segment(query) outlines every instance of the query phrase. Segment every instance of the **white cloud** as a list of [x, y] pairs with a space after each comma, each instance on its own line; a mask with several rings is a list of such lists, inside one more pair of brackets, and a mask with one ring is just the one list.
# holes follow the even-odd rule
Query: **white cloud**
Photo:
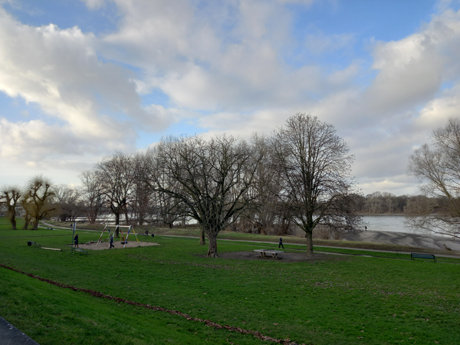
[[[353, 45], [363, 44], [354, 33], [333, 33], [329, 35], [319, 31], [298, 42], [292, 35], [294, 16], [288, 4], [305, 5], [306, 11], [314, 0], [291, 0], [203, 1], [198, 7], [195, 1], [141, 0], [83, 0], [90, 9], [96, 11], [110, 1], [117, 6], [119, 22], [115, 31], [99, 36], [82, 32], [78, 27], [62, 30], [54, 25], [35, 27], [22, 24], [0, 9], [0, 90], [11, 97], [20, 97], [39, 106], [47, 117], [37, 121], [32, 114], [16, 122], [0, 119], [1, 140], [0, 159], [22, 159], [37, 167], [44, 162], [65, 168], [77, 163], [80, 154], [93, 158], [116, 148], [135, 149], [136, 130], [165, 130], [169, 124], [190, 121], [207, 130], [206, 136], [224, 132], [248, 138], [254, 132], [268, 132], [282, 124], [287, 117], [297, 112], [307, 112], [335, 125], [340, 135], [347, 139], [356, 158], [355, 173], [370, 188], [396, 190], [412, 183], [401, 178], [405, 175], [407, 160], [414, 146], [427, 141], [430, 131], [450, 116], [455, 116], [460, 103], [460, 15], [441, 3], [442, 10], [417, 32], [398, 41], [370, 43], [372, 61], [356, 57]], [[320, 55], [345, 52], [349, 57], [335, 69], [318, 61]], [[149, 94], [159, 89], [169, 101], [141, 105], [141, 99], [156, 99]]]
[[85, 2], [88, 7], [88, 8], [93, 9], [97, 9], [101, 7], [105, 2], [105, 0], [80, 0], [84, 2]]
[[97, 53], [98, 40], [92, 33], [84, 34], [76, 27], [63, 30], [52, 24], [41, 27], [32, 27], [17, 22], [0, 7], [0, 91], [13, 98], [21, 97], [28, 103], [35, 103], [49, 116], [39, 121], [11, 123], [2, 118], [0, 124], [3, 137], [2, 156], [29, 159], [37, 159], [56, 154], [72, 154], [76, 152], [80, 154], [109, 152], [115, 149], [133, 149], [136, 137], [135, 128], [141, 125], [143, 130], [161, 130], [172, 120], [151, 108], [143, 108], [133, 80], [133, 73], [114, 64], [101, 61]]

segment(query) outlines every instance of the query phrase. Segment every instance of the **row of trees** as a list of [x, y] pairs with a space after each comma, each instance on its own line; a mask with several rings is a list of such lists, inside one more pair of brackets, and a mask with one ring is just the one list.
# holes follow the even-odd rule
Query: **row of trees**
[[14, 230], [17, 229], [16, 219], [19, 208], [22, 212], [25, 223], [23, 229], [28, 229], [32, 222], [32, 229], [36, 230], [38, 227], [39, 221], [51, 213], [56, 210], [56, 208], [53, 197], [55, 196], [55, 192], [49, 180], [41, 176], [36, 176], [29, 181], [25, 188], [20, 188], [16, 186], [12, 186], [4, 187], [0, 192], [0, 201], [6, 209], [6, 214]]
[[96, 165], [94, 169], [83, 174], [83, 183], [88, 215], [94, 220], [104, 204], [109, 208], [118, 223], [122, 214], [127, 221], [135, 220], [139, 223], [159, 221], [171, 225], [179, 219], [194, 220], [202, 227], [201, 244], [205, 243], [205, 236], [209, 241], [208, 257], [217, 257], [217, 235], [225, 228], [238, 226], [258, 228], [263, 232], [270, 228], [285, 231], [290, 224], [295, 224], [306, 233], [308, 253], [312, 255], [312, 231], [319, 223], [334, 227], [356, 227], [360, 219], [355, 214], [350, 173], [353, 157], [349, 155], [346, 143], [336, 135], [334, 127], [308, 115], [298, 114], [289, 119], [284, 126], [267, 137], [256, 136], [249, 142], [230, 136], [222, 135], [206, 140], [199, 136], [185, 137], [168, 137], [144, 154], [131, 155], [118, 153]]
[[435, 200], [431, 200], [431, 198], [424, 195], [401, 195], [397, 196], [391, 193], [385, 192], [375, 192], [364, 196], [360, 195], [356, 195], [356, 211], [363, 215], [399, 214], [404, 215], [413, 215], [416, 210], [420, 208], [420, 204], [428, 202], [442, 203], [442, 198], [436, 198]]
[[255, 136], [249, 141], [225, 135], [217, 136], [207, 140], [199, 136], [165, 138], [158, 145], [144, 153], [128, 154], [118, 152], [95, 165], [94, 169], [81, 173], [82, 186], [78, 191], [61, 185], [53, 188], [52, 200], [60, 206], [55, 209], [63, 220], [71, 219], [83, 214], [92, 222], [109, 209], [117, 224], [122, 220], [132, 223], [162, 223], [171, 226], [174, 222], [195, 220], [202, 228], [201, 244], [207, 236], [209, 243], [208, 257], [217, 257], [217, 234], [227, 227], [254, 229], [264, 232], [273, 231], [282, 234], [293, 224], [305, 232], [308, 254], [312, 254], [312, 231], [319, 224], [337, 228], [357, 228], [360, 219], [355, 213], [356, 208], [353, 190], [353, 180], [350, 175], [353, 159], [344, 140], [337, 136], [334, 127], [309, 115], [297, 114], [287, 120], [286, 124], [268, 136]]
[[426, 195], [416, 197], [396, 196], [386, 193], [374, 193], [365, 197], [354, 192], [350, 172], [353, 159], [345, 142], [337, 136], [333, 127], [309, 115], [297, 114], [286, 121], [285, 125], [268, 136], [255, 136], [249, 142], [230, 136], [222, 135], [206, 140], [199, 136], [185, 137], [168, 137], [146, 153], [126, 154], [118, 152], [95, 165], [94, 169], [81, 173], [82, 187], [78, 190], [63, 186], [52, 186], [43, 176], [32, 179], [25, 188], [7, 187], [2, 190], [1, 196], [14, 229], [16, 211], [20, 205], [23, 210], [27, 228], [32, 220], [34, 230], [38, 225], [38, 221], [51, 212], [56, 212], [64, 221], [84, 214], [91, 223], [109, 209], [118, 225], [121, 220], [142, 225], [146, 222], [172, 225], [178, 221], [195, 220], [202, 228], [201, 244], [205, 244], [205, 236], [209, 241], [208, 257], [217, 257], [217, 234], [226, 227], [254, 229], [265, 232], [271, 229], [282, 235], [292, 223], [305, 232], [308, 254], [312, 255], [312, 231], [319, 224], [342, 229], [353, 229], [359, 226], [359, 213], [383, 213], [402, 212], [420, 217], [413, 217], [414, 225], [446, 234], [457, 235], [460, 216], [459, 184], [460, 164], [460, 121], [451, 119], [446, 127], [434, 132], [434, 147], [422, 146], [410, 159], [409, 172], [426, 182], [422, 189]]

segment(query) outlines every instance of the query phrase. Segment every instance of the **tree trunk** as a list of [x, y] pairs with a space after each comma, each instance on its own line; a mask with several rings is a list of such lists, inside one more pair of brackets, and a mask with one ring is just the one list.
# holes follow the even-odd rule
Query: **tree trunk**
[[200, 234], [200, 245], [205, 245], [205, 233], [204, 229], [201, 229]]
[[312, 230], [305, 232], [305, 236], [307, 244], [307, 249], [306, 256], [310, 257], [313, 256], [313, 243], [312, 234]]
[[39, 219], [40, 218], [35, 218], [33, 224], [32, 230], [36, 230], [38, 229]]
[[128, 215], [128, 211], [126, 209], [124, 213], [125, 217], [125, 221], [128, 226], [130, 220]]
[[208, 254], [207, 252], [207, 257], [218, 257], [217, 250], [217, 234], [211, 233], [212, 232], [208, 233], [209, 245]]
[[12, 226], [12, 230], [17, 230], [17, 225], [15, 217], [11, 217], [10, 220]]
[[30, 221], [30, 217], [27, 213], [24, 217], [25, 222], [23, 228], [23, 230], [28, 230], [29, 225]]

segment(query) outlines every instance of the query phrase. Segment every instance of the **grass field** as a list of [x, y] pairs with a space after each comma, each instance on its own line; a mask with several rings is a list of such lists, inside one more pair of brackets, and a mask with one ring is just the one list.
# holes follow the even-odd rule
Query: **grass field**
[[[62, 230], [12, 231], [4, 218], [0, 218], [0, 264], [60, 283], [91, 290], [143, 304], [176, 310], [196, 318], [207, 319], [216, 323], [256, 331], [276, 339], [288, 339], [299, 344], [460, 344], [460, 259], [451, 259], [447, 262], [411, 261], [401, 254], [379, 254], [393, 258], [331, 255], [331, 259], [291, 263], [269, 260], [206, 259], [207, 247], [199, 246], [196, 239], [160, 236], [139, 238], [144, 241], [158, 242], [159, 246], [115, 250], [91, 251], [88, 255], [70, 254], [71, 232]], [[218, 329], [168, 313], [94, 297], [86, 293], [55, 286], [4, 268], [0, 268], [0, 315], [41, 344], [269, 344], [251, 335]], [[220, 253], [246, 251], [273, 245], [244, 242], [218, 241], [218, 249]], [[80, 243], [98, 239], [100, 233], [80, 232]], [[60, 248], [64, 251], [53, 251], [27, 246], [27, 241], [34, 241], [46, 247]], [[299, 246], [286, 245], [286, 251], [299, 251]]]

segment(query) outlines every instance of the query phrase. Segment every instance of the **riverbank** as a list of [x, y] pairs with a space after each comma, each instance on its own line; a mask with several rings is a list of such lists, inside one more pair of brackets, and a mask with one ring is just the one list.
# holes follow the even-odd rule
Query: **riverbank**
[[352, 241], [374, 243], [390, 244], [408, 246], [420, 248], [454, 251], [460, 251], [460, 241], [456, 241], [445, 237], [437, 236], [419, 235], [421, 234], [399, 232], [379, 231], [366, 231], [358, 230], [354, 232], [344, 233], [342, 237], [344, 241]]

